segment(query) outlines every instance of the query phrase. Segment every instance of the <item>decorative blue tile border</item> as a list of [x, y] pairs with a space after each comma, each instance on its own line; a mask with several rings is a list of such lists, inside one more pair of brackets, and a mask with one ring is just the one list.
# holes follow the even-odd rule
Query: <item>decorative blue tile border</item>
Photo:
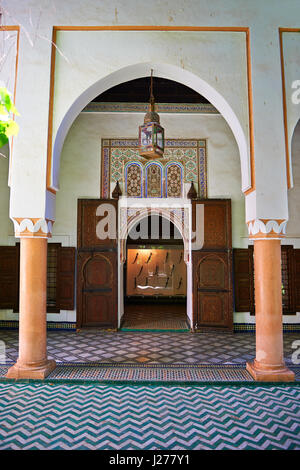
[[[256, 329], [256, 325], [254, 324], [239, 323], [235, 323], [234, 326], [234, 332], [237, 333], [255, 333]], [[284, 323], [283, 326], [283, 332], [286, 333], [300, 333], [300, 324], [290, 324]]]
[[[144, 113], [148, 112], [149, 108], [149, 103], [133, 103], [111, 102], [90, 102], [82, 111], [82, 113], [100, 112], [109, 112], [113, 113], [122, 112], [130, 113], [131, 112], [140, 113]], [[208, 103], [184, 103], [180, 104], [176, 103], [156, 103], [156, 111], [159, 113], [200, 114], [220, 114], [218, 110], [212, 105]]]
[[[76, 322], [53, 322], [49, 321], [51, 322], [47, 322], [47, 329], [50, 330], [66, 330], [75, 331], [76, 329]], [[19, 327], [19, 321], [4, 320], [0, 320], [0, 329], [18, 329]]]
[[[165, 139], [165, 159], [167, 162], [163, 166], [172, 162], [180, 163], [183, 169], [182, 176], [184, 183], [190, 183], [193, 181], [198, 188], [199, 196], [203, 198], [207, 198], [207, 170], [206, 139]], [[128, 162], [145, 164], [144, 160], [138, 153], [138, 139], [124, 138], [113, 139], [103, 138], [101, 146], [101, 197], [105, 199], [110, 197], [110, 185], [118, 181], [122, 189], [126, 191], [123, 170], [123, 164], [128, 166]], [[186, 160], [185, 164], [182, 160]]]
[[[47, 330], [65, 330], [76, 331], [76, 322], [53, 322], [49, 321], [51, 322], [47, 322]], [[235, 323], [234, 326], [234, 333], [255, 333], [255, 324]], [[0, 329], [19, 329], [19, 322], [10, 320], [0, 320]], [[300, 324], [283, 324], [283, 333], [300, 333]]]

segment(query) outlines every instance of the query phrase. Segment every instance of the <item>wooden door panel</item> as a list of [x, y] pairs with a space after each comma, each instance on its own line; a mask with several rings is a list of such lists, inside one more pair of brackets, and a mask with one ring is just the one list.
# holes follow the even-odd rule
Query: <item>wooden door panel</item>
[[117, 327], [117, 251], [97, 252], [85, 251], [81, 249], [78, 253], [77, 272], [78, 285], [77, 286], [77, 328], [95, 326], [113, 328]]
[[206, 253], [202, 251], [193, 254], [194, 280], [194, 321], [197, 330], [202, 327], [220, 328], [232, 330], [233, 326], [233, 313], [232, 296], [231, 255], [231, 251], [224, 253]]
[[225, 221], [226, 213], [226, 208], [222, 205], [218, 205], [214, 206], [210, 205], [206, 205], [204, 212], [204, 245], [206, 248], [213, 247], [217, 248], [221, 248], [227, 245], [226, 236], [226, 225]]
[[67, 310], [74, 310], [75, 304], [74, 305], [75, 295], [75, 276], [76, 254], [76, 249], [72, 247], [58, 247], [57, 253], [58, 257], [57, 266], [57, 285], [56, 290], [57, 294], [56, 303], [58, 309]]
[[198, 292], [198, 325], [209, 326], [223, 327], [227, 326], [227, 293], [213, 292]]
[[211, 328], [228, 330], [232, 330], [233, 326], [232, 279], [232, 248], [231, 236], [231, 200], [192, 200], [192, 225], [194, 232], [196, 228], [196, 222], [195, 218], [197, 211], [197, 204], [204, 204], [204, 240], [203, 249], [192, 251], [193, 277], [193, 306], [194, 324], [196, 329], [203, 328], [207, 329]]
[[0, 249], [0, 309], [13, 309], [16, 313], [19, 309], [19, 243], [15, 246], [1, 246]]
[[207, 289], [228, 289], [228, 269], [226, 261], [226, 254], [224, 261], [222, 254], [203, 254], [203, 258], [199, 260], [199, 265], [197, 274], [198, 288]]
[[[77, 328], [93, 326], [116, 328], [118, 323], [117, 318], [117, 237], [117, 212], [118, 204], [116, 200], [102, 199], [83, 199], [78, 201], [78, 252], [77, 275]], [[101, 224], [102, 231], [108, 234], [107, 238], [103, 239], [99, 237], [100, 230], [98, 230]]]
[[113, 306], [111, 300], [111, 292], [103, 293], [105, 292], [84, 292], [83, 297], [84, 309], [84, 313], [83, 326], [110, 326], [112, 322], [111, 320], [113, 315]]
[[204, 242], [203, 249], [208, 250], [225, 250], [232, 247], [231, 218], [231, 200], [225, 199], [219, 200], [210, 199], [206, 200], [192, 200], [192, 229], [195, 233], [197, 229], [196, 219], [197, 207], [199, 204], [204, 205]]
[[251, 312], [252, 310], [253, 300], [252, 302], [253, 293], [251, 288], [253, 283], [252, 267], [253, 265], [253, 254], [252, 250], [246, 249], [233, 249], [234, 267], [235, 296], [235, 312]]
[[[78, 248], [89, 248], [102, 247], [104, 248], [117, 246], [116, 230], [117, 230], [117, 200], [101, 199], [80, 199], [78, 202]], [[109, 233], [110, 237], [103, 239], [99, 238], [99, 234], [97, 229], [100, 222], [104, 220], [110, 223], [111, 232], [108, 231], [108, 226], [105, 228], [105, 232]]]
[[111, 288], [112, 284], [113, 268], [111, 262], [106, 256], [99, 253], [91, 259], [85, 266], [84, 272], [85, 288], [93, 289], [97, 289], [100, 285], [102, 289], [103, 288]]

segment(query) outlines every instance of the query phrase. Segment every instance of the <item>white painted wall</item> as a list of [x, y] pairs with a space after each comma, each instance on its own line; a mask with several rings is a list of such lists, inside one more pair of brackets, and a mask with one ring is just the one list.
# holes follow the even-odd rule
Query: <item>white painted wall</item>
[[[9, 198], [10, 194], [8, 186], [8, 180], [9, 158], [9, 153], [8, 144], [0, 149], [0, 153], [4, 154], [4, 157], [0, 155], [0, 245], [14, 245], [15, 243], [13, 224], [10, 220], [8, 215], [9, 213]], [[8, 236], [11, 235], [11, 237]]]
[[[199, 0], [163, 2], [154, 0], [149, 4], [139, 0], [104, 0], [100, 2], [75, 0], [23, 0], [3, 0], [2, 4], [5, 10], [4, 23], [9, 24], [21, 23], [21, 28], [17, 93], [17, 106], [21, 113], [19, 120], [21, 127], [20, 135], [15, 145], [12, 167], [12, 182], [11, 215], [23, 217], [44, 217], [46, 210], [45, 182], [50, 71], [51, 37], [53, 25], [82, 26], [109, 25], [148, 25], [226, 27], [250, 27], [253, 96], [254, 146], [257, 170], [257, 190], [249, 199], [249, 217], [272, 218], [285, 218], [287, 214], [287, 204], [282, 107], [281, 77], [278, 26], [299, 27], [300, 21], [299, 0], [274, 0], [270, 2], [239, 0]], [[81, 32], [68, 31], [58, 34], [58, 42], [64, 56], [57, 54], [55, 101], [55, 128], [73, 101], [96, 80], [126, 65], [147, 61], [162, 64], [176, 65], [180, 70], [191, 72], [208, 83], [225, 98], [236, 115], [246, 137], [249, 133], [247, 115], [245, 43], [241, 39], [243, 33], [207, 32], [196, 33], [162, 32]], [[292, 57], [294, 53], [289, 44], [285, 42], [285, 59]], [[295, 60], [295, 74], [299, 74], [299, 62]], [[268, 172], [271, 166], [273, 174], [271, 179]]]
[[[21, 24], [16, 105], [22, 116], [18, 117], [21, 132], [15, 141], [11, 169], [11, 190], [10, 207], [11, 215], [23, 217], [44, 217], [47, 210], [54, 211], [55, 200], [52, 195], [47, 208], [45, 189], [50, 75], [51, 40], [53, 25], [141, 25], [250, 27], [253, 98], [254, 142], [256, 169], [256, 191], [247, 197], [248, 218], [285, 218], [288, 212], [287, 202], [284, 137], [282, 113], [282, 91], [278, 26], [297, 28], [300, 24], [299, 0], [274, 0], [270, 2], [239, 0], [199, 0], [163, 2], [156, 0], [146, 3], [139, 0], [104, 0], [100, 2], [75, 0], [3, 0], [4, 24]], [[66, 111], [79, 94], [101, 77], [126, 65], [146, 61], [175, 65], [184, 72], [189, 71], [205, 80], [227, 100], [237, 116], [247, 138], [249, 133], [247, 117], [245, 49], [241, 40], [241, 33], [136, 33], [118, 33], [112, 37], [112, 33], [68, 32], [59, 35], [59, 45], [68, 62], [58, 52], [57, 59], [55, 99], [55, 123], [56, 129]], [[99, 140], [91, 139], [92, 131], [88, 117], [79, 115], [67, 137], [62, 155], [61, 191], [57, 197], [57, 221], [54, 227], [54, 239], [72, 245], [77, 241], [74, 223], [76, 211], [74, 196], [99, 197], [99, 145], [101, 136], [112, 137], [113, 127], [101, 121], [101, 126], [96, 129]], [[209, 197], [221, 196], [232, 197], [233, 202], [234, 246], [248, 245], [244, 223], [241, 217], [244, 213], [241, 194], [235, 178], [231, 185], [225, 175], [233, 161], [238, 162], [237, 149], [230, 143], [229, 134], [211, 135], [208, 120], [196, 129], [200, 139], [205, 129], [209, 136], [208, 151], [209, 159]], [[299, 115], [299, 108], [290, 107], [290, 80], [300, 78], [298, 34], [293, 36], [284, 37], [284, 56], [286, 63], [288, 118], [289, 130]], [[0, 242], [13, 243], [12, 226], [5, 216], [9, 196], [7, 186], [7, 162], [0, 160], [0, 217], [5, 219], [0, 229]], [[288, 225], [288, 233], [294, 236], [295, 244], [299, 242], [299, 191], [298, 164], [293, 162], [295, 188], [289, 194], [290, 221]], [[78, 161], [72, 171], [69, 180], [65, 175], [74, 160]], [[240, 179], [239, 167], [234, 164], [233, 174]], [[132, 114], [128, 119], [133, 129], [136, 125]], [[233, 151], [230, 159], [226, 149]], [[224, 147], [224, 135], [229, 144]], [[175, 129], [179, 124], [169, 122]], [[8, 77], [13, 73], [11, 65]], [[75, 191], [73, 181], [78, 183]]]
[[[188, 86], [202, 94], [221, 112], [231, 125], [239, 144], [243, 166], [243, 189], [249, 188], [248, 173], [249, 145], [247, 76], [246, 37], [244, 32], [233, 32], [147, 31], [57, 31], [58, 46], [68, 58], [68, 62], [58, 53], [56, 60], [54, 110], [53, 147], [53, 188], [58, 188], [59, 159], [61, 144], [68, 127], [81, 109], [96, 96], [109, 88], [125, 81], [149, 75], [151, 69], [155, 70], [153, 75], [175, 80]], [[209, 61], [214, 62], [214, 67], [206, 67]], [[228, 53], [231, 58], [230, 63], [226, 58]], [[180, 44], [180, 47], [173, 47], [173, 44]], [[82, 52], [88, 50], [89, 54]]]
[[[300, 75], [299, 71], [300, 39], [299, 32], [282, 32], [282, 43], [284, 58], [284, 71], [285, 79], [286, 97], [287, 119], [288, 144], [289, 146], [290, 159], [292, 159], [292, 140], [296, 124], [300, 118]], [[294, 163], [292, 160], [292, 170]]]
[[287, 225], [287, 233], [288, 237], [285, 241], [285, 243], [290, 244], [294, 244], [295, 248], [300, 248], [300, 119], [296, 126], [292, 140], [292, 164], [294, 184], [293, 188], [289, 190], [288, 194], [289, 212], [289, 221]]

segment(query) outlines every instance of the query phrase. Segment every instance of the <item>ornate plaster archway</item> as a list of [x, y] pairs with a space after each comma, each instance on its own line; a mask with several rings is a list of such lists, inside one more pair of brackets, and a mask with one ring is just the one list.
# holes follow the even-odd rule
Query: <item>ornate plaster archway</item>
[[251, 172], [250, 157], [248, 149], [248, 143], [241, 125], [235, 113], [225, 98], [210, 85], [198, 76], [180, 67], [168, 64], [144, 63], [138, 64], [130, 65], [110, 74], [96, 82], [82, 93], [74, 102], [66, 113], [59, 126], [53, 141], [53, 150], [49, 167], [50, 173], [48, 180], [51, 182], [49, 188], [57, 192], [59, 186], [60, 157], [65, 138], [72, 124], [84, 107], [97, 96], [109, 89], [121, 83], [139, 78], [144, 77], [149, 75], [149, 71], [152, 67], [155, 76], [172, 80], [183, 84], [196, 91], [207, 99], [217, 109], [227, 122], [236, 140], [239, 150], [241, 166], [242, 191], [246, 191], [251, 188]]
[[187, 273], [187, 301], [186, 305], [187, 311], [187, 316], [189, 319], [191, 328], [193, 328], [192, 293], [192, 274], [191, 251], [191, 223], [190, 225], [191, 216], [190, 205], [188, 208], [186, 204], [176, 208], [160, 207], [125, 207], [119, 207], [119, 239], [118, 250], [119, 256], [118, 279], [119, 290], [118, 295], [118, 322], [120, 327], [122, 317], [124, 313], [124, 299], [123, 276], [124, 272], [123, 268], [126, 257], [126, 246], [128, 234], [133, 227], [150, 215], [159, 215], [173, 223], [181, 235], [184, 246], [184, 261], [186, 265]]

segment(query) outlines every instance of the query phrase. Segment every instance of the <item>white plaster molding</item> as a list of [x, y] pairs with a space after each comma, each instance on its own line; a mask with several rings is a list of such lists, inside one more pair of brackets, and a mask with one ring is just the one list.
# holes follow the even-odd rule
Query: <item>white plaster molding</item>
[[83, 108], [97, 96], [107, 90], [121, 83], [139, 78], [148, 76], [149, 70], [153, 69], [155, 76], [176, 81], [185, 85], [207, 98], [208, 100], [226, 120], [236, 140], [239, 150], [241, 165], [241, 173], [242, 187], [243, 193], [251, 188], [251, 170], [249, 144], [241, 124], [234, 111], [224, 97], [214, 88], [208, 83], [193, 73], [176, 66], [169, 64], [139, 63], [124, 67], [102, 78], [89, 87], [80, 95], [76, 99], [63, 117], [54, 137], [53, 144], [53, 151], [51, 165], [51, 187], [57, 191], [59, 187], [59, 183], [60, 161], [62, 148], [67, 134], [72, 124]]
[[41, 219], [33, 218], [14, 218], [13, 220], [15, 232], [15, 237], [38, 238], [50, 238], [52, 235], [53, 221], [47, 219], [39, 218]]
[[285, 237], [286, 231], [287, 220], [277, 219], [272, 220], [270, 219], [254, 219], [256, 220], [249, 221], [248, 224], [249, 237], [257, 239], [271, 238], [274, 239]]
[[131, 228], [141, 220], [150, 215], [160, 215], [170, 221], [176, 226], [182, 237], [184, 245], [184, 260], [186, 264], [190, 262], [190, 218], [191, 208], [190, 201], [182, 199], [172, 203], [164, 200], [156, 200], [156, 203], [153, 203], [154, 198], [148, 199], [142, 199], [139, 201], [144, 201], [144, 204], [124, 197], [120, 198], [119, 213], [119, 229], [120, 251], [120, 262], [124, 264], [126, 255], [125, 251], [126, 241]]
[[124, 313], [123, 267], [126, 257], [126, 242], [128, 234], [133, 226], [146, 217], [150, 215], [159, 215], [171, 221], [178, 229], [182, 237], [184, 245], [184, 258], [187, 268], [187, 315], [190, 321], [191, 328], [195, 327], [193, 325], [192, 276], [191, 239], [192, 221], [191, 200], [183, 198], [170, 198], [166, 199], [162, 198], [129, 198], [121, 196], [118, 206], [118, 257], [119, 261], [118, 266], [118, 325], [120, 326], [122, 317]]

